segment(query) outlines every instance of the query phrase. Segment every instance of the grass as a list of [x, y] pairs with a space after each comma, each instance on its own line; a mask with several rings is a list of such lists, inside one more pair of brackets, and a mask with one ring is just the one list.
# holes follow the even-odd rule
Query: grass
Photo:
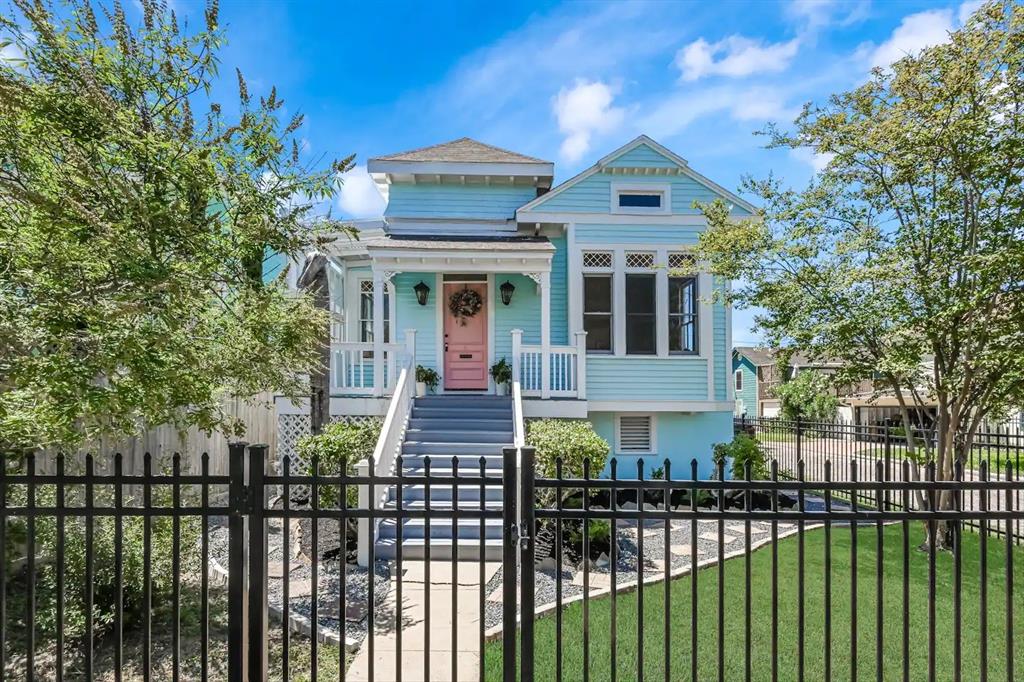
[[[963, 541], [962, 646], [964, 679], [979, 679], [979, 639], [987, 636], [989, 680], [1005, 680], [1005, 543], [990, 537], [988, 544], [988, 633], [979, 632], [979, 581], [980, 536], [966, 532]], [[902, 530], [899, 524], [883, 529], [883, 631], [882, 666], [885, 679], [901, 679], [902, 651]], [[833, 527], [831, 576], [832, 664], [831, 679], [850, 680], [851, 645], [850, 640], [851, 606], [850, 529]], [[858, 531], [857, 568], [857, 679], [875, 679], [876, 529], [863, 527]], [[807, 680], [824, 680], [824, 530], [808, 531], [805, 540], [806, 599], [805, 676]], [[798, 540], [794, 537], [779, 542], [779, 614], [778, 667], [780, 680], [797, 680]], [[927, 678], [928, 637], [928, 554], [914, 549], [923, 541], [924, 529], [919, 523], [910, 525], [910, 679]], [[753, 681], [771, 679], [771, 550], [767, 547], [750, 556], [752, 580], [752, 643], [750, 651]], [[743, 680], [746, 648], [744, 634], [744, 558], [735, 558], [725, 563], [725, 594], [724, 680]], [[698, 571], [698, 680], [717, 679], [718, 568]], [[940, 552], [936, 562], [936, 666], [939, 680], [953, 678], [953, 556]], [[670, 663], [672, 680], [690, 680], [690, 578], [671, 581]], [[644, 679], [664, 680], [664, 585], [653, 585], [644, 589]], [[590, 602], [590, 680], [610, 680], [610, 601], [604, 597]], [[623, 594], [617, 598], [618, 679], [636, 679], [636, 594]], [[568, 607], [563, 614], [563, 671], [565, 680], [582, 680], [584, 624], [580, 602]], [[542, 679], [555, 679], [555, 619], [551, 615], [535, 622], [535, 666]], [[1015, 548], [1014, 612], [1015, 675], [1024, 670], [1024, 553]], [[485, 656], [486, 680], [501, 679], [502, 654], [500, 642], [489, 644]]]
[[[970, 456], [965, 466], [970, 469], [978, 470], [983, 461], [988, 461], [990, 474], [1005, 473], [1007, 462], [1012, 465], [1014, 472], [1024, 471], [1024, 451], [1009, 450], [1005, 448], [985, 447], [976, 447], [971, 450]], [[879, 447], [864, 450], [857, 455], [875, 459], [884, 458], [886, 449]], [[898, 461], [904, 457], [907, 448], [901, 446], [891, 446], [891, 456], [894, 461]]]

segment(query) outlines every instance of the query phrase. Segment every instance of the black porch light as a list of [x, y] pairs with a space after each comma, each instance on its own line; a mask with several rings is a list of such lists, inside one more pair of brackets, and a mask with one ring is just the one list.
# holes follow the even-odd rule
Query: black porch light
[[500, 293], [502, 302], [505, 306], [509, 305], [515, 288], [511, 282], [506, 280], [500, 287]]
[[425, 306], [428, 299], [428, 295], [430, 291], [430, 287], [421, 280], [418, 284], [413, 287], [417, 301], [421, 306]]

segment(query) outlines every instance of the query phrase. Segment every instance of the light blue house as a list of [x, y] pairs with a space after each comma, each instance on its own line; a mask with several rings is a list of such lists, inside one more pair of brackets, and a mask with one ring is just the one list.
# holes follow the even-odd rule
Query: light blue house
[[[621, 477], [632, 477], [641, 458], [648, 472], [668, 457], [678, 477], [688, 476], [691, 458], [701, 461], [701, 475], [710, 475], [712, 444], [731, 439], [733, 409], [730, 310], [707, 300], [713, 288], [727, 286], [706, 274], [677, 277], [706, 221], [692, 202], [724, 198], [738, 216], [749, 215], [754, 207], [693, 170], [683, 158], [642, 135], [569, 180], [553, 186], [554, 164], [467, 139], [369, 159], [368, 170], [388, 203], [383, 219], [359, 223], [360, 240], [338, 239], [331, 251], [332, 298], [335, 312], [331, 413], [340, 416], [386, 415], [389, 421], [378, 445], [386, 462], [399, 445], [405, 456], [498, 455], [501, 445], [521, 440], [521, 420], [540, 417], [586, 418], [612, 446]], [[411, 401], [411, 374], [418, 365], [440, 373], [437, 397]], [[302, 430], [305, 405], [279, 404], [282, 450]], [[513, 367], [516, 402], [500, 397], [487, 369], [503, 358]], [[469, 410], [483, 410], [480, 424], [469, 424]]]

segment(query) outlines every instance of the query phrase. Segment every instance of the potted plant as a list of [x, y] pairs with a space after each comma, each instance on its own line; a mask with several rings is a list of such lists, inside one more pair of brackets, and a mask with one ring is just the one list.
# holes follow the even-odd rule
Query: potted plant
[[490, 373], [496, 385], [496, 393], [500, 396], [504, 396], [508, 394], [508, 390], [512, 380], [512, 369], [504, 357], [502, 359], [490, 368]]
[[428, 368], [418, 364], [416, 371], [416, 397], [424, 397], [429, 389], [432, 393], [440, 382], [440, 375], [432, 368]]

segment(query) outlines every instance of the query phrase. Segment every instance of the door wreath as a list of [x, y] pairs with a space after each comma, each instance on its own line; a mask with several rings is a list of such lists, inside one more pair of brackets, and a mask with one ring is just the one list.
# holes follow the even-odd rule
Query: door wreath
[[482, 309], [483, 299], [477, 291], [467, 288], [456, 292], [451, 295], [448, 302], [449, 311], [454, 316], [461, 326], [465, 326], [467, 324], [465, 320], [474, 316]]

